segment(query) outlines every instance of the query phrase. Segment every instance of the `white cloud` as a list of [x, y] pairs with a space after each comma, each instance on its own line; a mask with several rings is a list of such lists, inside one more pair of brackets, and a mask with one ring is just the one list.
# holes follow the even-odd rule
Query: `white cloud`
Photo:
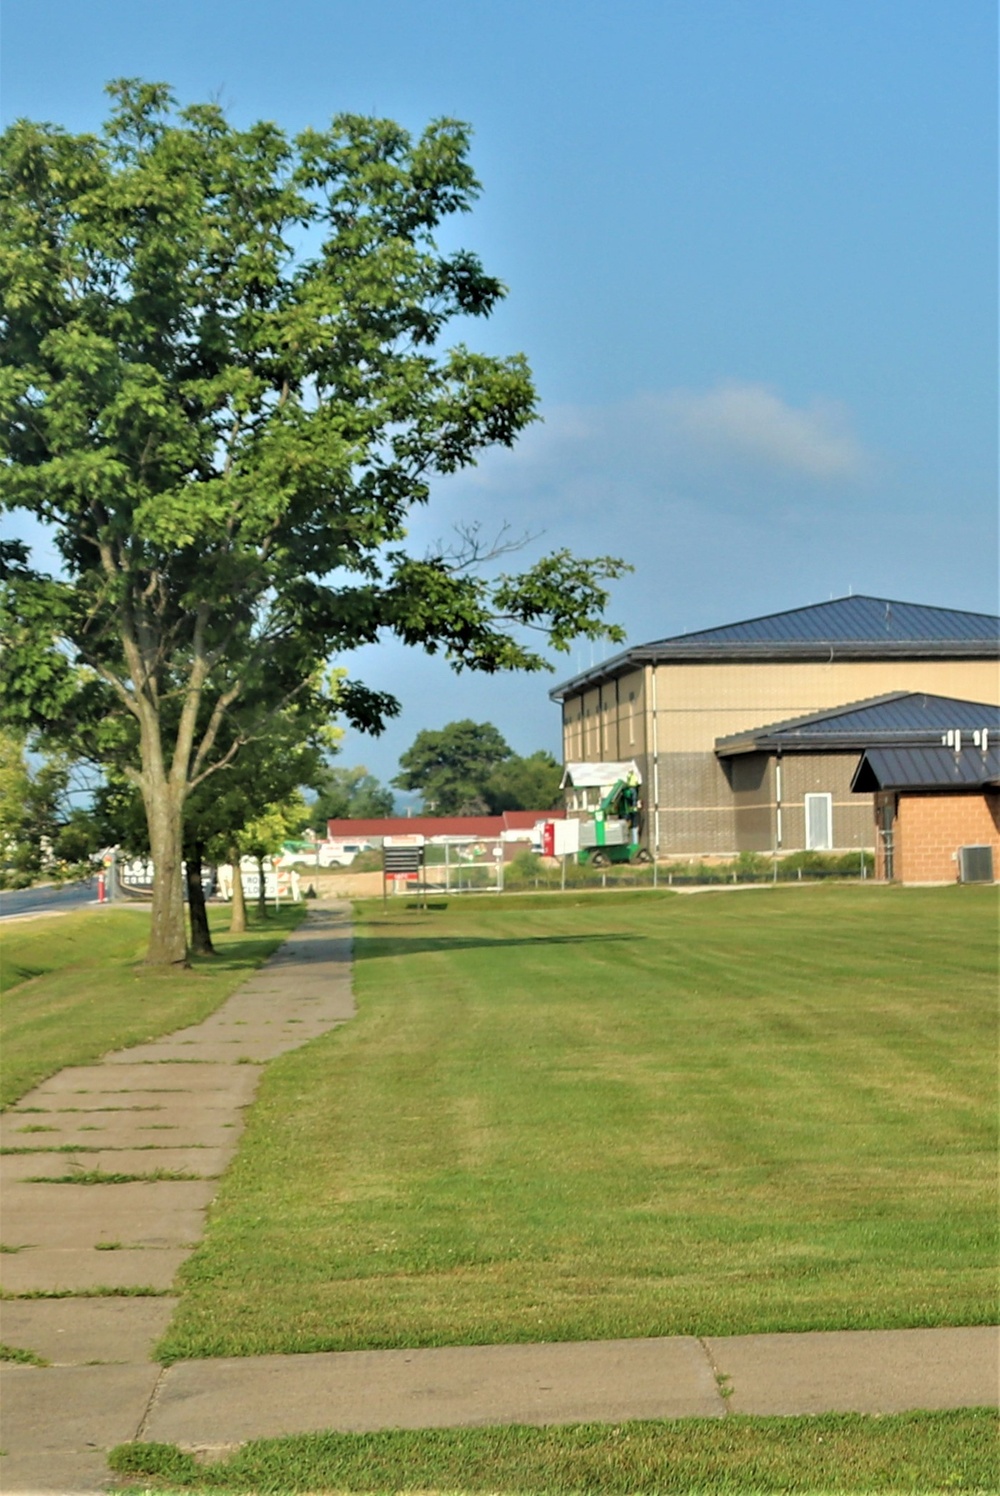
[[567, 536], [567, 543], [581, 545], [581, 530], [664, 521], [694, 505], [704, 518], [742, 513], [790, 514], [855, 497], [878, 466], [852, 432], [849, 413], [834, 401], [817, 398], [797, 407], [763, 384], [729, 381], [706, 391], [682, 389], [643, 393], [605, 406], [560, 405], [545, 409], [544, 422], [527, 429], [513, 450], [489, 452], [477, 467], [442, 484], [433, 506], [439, 526], [444, 517], [482, 507], [488, 515], [500, 513], [515, 527]]
[[732, 382], [700, 394], [680, 390], [664, 396], [665, 414], [672, 419], [679, 439], [701, 454], [738, 463], [747, 462], [806, 478], [825, 480], [852, 478], [860, 474], [866, 464], [864, 451], [850, 430], [846, 410], [832, 401], [816, 398], [807, 407], [793, 407], [767, 386]]

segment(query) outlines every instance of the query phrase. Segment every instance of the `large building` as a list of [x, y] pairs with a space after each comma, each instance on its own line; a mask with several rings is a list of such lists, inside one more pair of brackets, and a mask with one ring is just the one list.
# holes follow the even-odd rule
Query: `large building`
[[850, 597], [632, 647], [557, 687], [550, 695], [562, 706], [565, 762], [635, 761], [643, 778], [643, 843], [659, 857], [730, 856], [743, 851], [843, 850], [875, 847], [872, 799], [852, 792], [851, 781], [871, 732], [904, 714], [924, 713], [923, 728], [934, 733], [947, 706], [918, 705], [915, 698], [943, 698], [976, 712], [1000, 702], [1000, 618], [988, 615], [862, 596]]

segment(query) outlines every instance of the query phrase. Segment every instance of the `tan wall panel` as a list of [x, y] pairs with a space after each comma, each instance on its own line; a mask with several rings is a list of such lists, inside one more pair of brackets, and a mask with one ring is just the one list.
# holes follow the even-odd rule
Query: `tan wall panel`
[[814, 663], [662, 665], [656, 666], [657, 724], [660, 752], [696, 751], [714, 748], [716, 738], [895, 691], [915, 691], [1000, 704], [1000, 669], [995, 661], [893, 661]]
[[640, 670], [565, 699], [562, 705], [563, 761], [626, 760], [647, 752], [644, 677], [644, 672]]

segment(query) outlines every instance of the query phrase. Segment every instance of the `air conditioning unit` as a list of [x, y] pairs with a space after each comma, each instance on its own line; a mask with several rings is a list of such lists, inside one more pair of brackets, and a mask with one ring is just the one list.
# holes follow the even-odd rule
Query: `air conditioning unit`
[[989, 845], [959, 847], [959, 875], [961, 883], [992, 883], [994, 878], [993, 847]]

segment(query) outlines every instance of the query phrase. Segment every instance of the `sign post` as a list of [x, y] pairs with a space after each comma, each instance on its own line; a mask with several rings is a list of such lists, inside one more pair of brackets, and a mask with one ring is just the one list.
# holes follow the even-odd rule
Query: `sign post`
[[[425, 840], [422, 835], [386, 837], [383, 843], [383, 902], [387, 909], [387, 881], [389, 877], [411, 879], [414, 875], [418, 875], [424, 864]], [[422, 894], [422, 907], [426, 908], [426, 894], [425, 889]]]

